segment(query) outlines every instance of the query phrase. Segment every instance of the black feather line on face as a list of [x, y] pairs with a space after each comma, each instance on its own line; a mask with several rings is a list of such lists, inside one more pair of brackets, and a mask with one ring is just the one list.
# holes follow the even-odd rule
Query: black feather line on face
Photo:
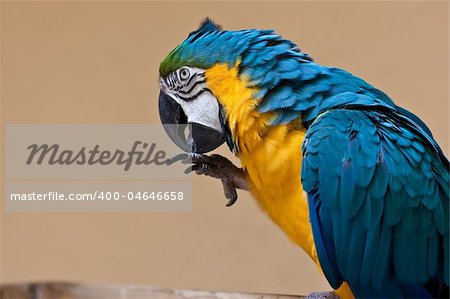
[[187, 102], [194, 100], [200, 95], [205, 92], [208, 92], [212, 94], [212, 93], [208, 88], [204, 88], [202, 89], [196, 94], [189, 97], [184, 97], [178, 94], [177, 96], [182, 100], [186, 101]]
[[[175, 93], [179, 99], [186, 101], [191, 101], [193, 100], [202, 93], [206, 91], [211, 92], [206, 86], [198, 91], [195, 95], [189, 95], [198, 85], [207, 83], [206, 82], [204, 73], [193, 73], [190, 77], [187, 82], [184, 83], [179, 80], [177, 73], [177, 71], [171, 73], [165, 78], [161, 78], [164, 82], [168, 89]], [[195, 82], [189, 87], [194, 80]], [[190, 88], [187, 91], [186, 88]]]
[[197, 81], [193, 84], [189, 90], [185, 91], [184, 91], [180, 89], [178, 92], [181, 94], [186, 95], [192, 92], [197, 85], [202, 84], [206, 82], [205, 80], [199, 80], [201, 81]]
[[196, 73], [191, 76], [191, 77], [185, 85], [185, 86], [189, 86], [189, 85], [193, 79], [198, 77], [199, 75], [200, 74]]

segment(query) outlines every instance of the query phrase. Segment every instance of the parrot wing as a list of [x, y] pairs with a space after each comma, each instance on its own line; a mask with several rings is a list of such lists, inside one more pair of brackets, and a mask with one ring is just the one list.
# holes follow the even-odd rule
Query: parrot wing
[[332, 287], [337, 288], [346, 280], [357, 297], [389, 296], [394, 297], [425, 297], [434, 296], [449, 286], [449, 163], [436, 143], [419, 124], [394, 110], [356, 110], [336, 109], [321, 114], [308, 129], [303, 145], [302, 181], [304, 190], [308, 193], [310, 217], [317, 253], [323, 270]]

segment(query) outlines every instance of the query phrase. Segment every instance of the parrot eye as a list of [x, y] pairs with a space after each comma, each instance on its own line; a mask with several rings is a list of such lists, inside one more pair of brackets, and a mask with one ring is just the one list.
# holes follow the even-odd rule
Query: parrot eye
[[188, 79], [190, 75], [189, 70], [186, 68], [182, 68], [179, 72], [180, 79], [184, 81]]

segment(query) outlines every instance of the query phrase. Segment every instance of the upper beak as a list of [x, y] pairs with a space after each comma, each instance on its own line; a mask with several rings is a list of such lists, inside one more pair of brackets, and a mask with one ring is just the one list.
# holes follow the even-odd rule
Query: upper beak
[[205, 153], [213, 150], [225, 142], [225, 133], [218, 131], [201, 124], [193, 122], [189, 122], [181, 106], [161, 89], [159, 97], [159, 110], [160, 118], [166, 132], [174, 143], [186, 152]]

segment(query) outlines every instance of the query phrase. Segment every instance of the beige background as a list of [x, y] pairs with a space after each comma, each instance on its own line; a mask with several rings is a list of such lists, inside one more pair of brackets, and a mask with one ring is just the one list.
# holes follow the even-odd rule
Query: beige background
[[[415, 112], [430, 126], [441, 146], [448, 149], [448, 4], [444, 2], [231, 2], [227, 3], [189, 2], [1, 2], [1, 77], [2, 114], [4, 123], [157, 123], [157, 75], [159, 63], [168, 52], [196, 28], [201, 18], [211, 16], [227, 29], [258, 28], [272, 28], [297, 43], [319, 63], [342, 67], [360, 76], [389, 94], [401, 105]], [[306, 293], [327, 288], [327, 284], [303, 252], [290, 243], [274, 225], [262, 214], [249, 196], [241, 192], [239, 201], [233, 208], [225, 208], [220, 183], [200, 176], [194, 180], [194, 204], [192, 213], [55, 213], [1, 214], [1, 283], [34, 280], [60, 280], [136, 284], [218, 290], [250, 291], [280, 293]]]

